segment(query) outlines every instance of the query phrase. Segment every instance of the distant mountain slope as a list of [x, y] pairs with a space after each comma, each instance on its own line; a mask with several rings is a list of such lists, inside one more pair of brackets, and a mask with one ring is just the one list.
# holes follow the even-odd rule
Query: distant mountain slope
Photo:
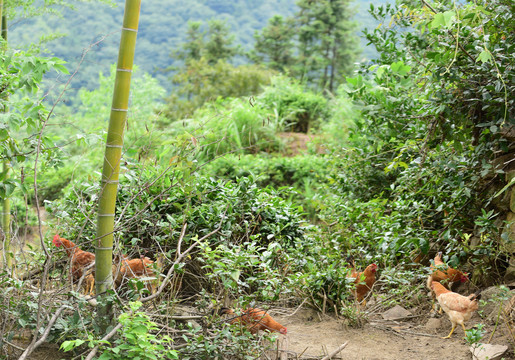
[[[174, 64], [170, 54], [184, 39], [188, 21], [206, 21], [214, 18], [226, 20], [233, 30], [235, 41], [245, 49], [250, 49], [253, 44], [253, 33], [267, 24], [269, 18], [277, 14], [285, 16], [291, 15], [296, 11], [295, 0], [192, 0], [187, 2], [176, 0], [144, 0], [142, 4], [135, 60], [136, 64], [143, 70], [158, 78], [165, 87], [170, 88], [170, 83], [166, 74], [159, 70]], [[72, 83], [73, 88], [87, 87], [91, 89], [98, 84], [98, 71], [107, 73], [110, 65], [116, 62], [121, 23], [123, 15], [123, 1], [117, 1], [120, 5], [114, 8], [94, 2], [78, 4], [75, 11], [64, 10], [62, 18], [50, 16], [18, 22], [10, 25], [10, 43], [15, 47], [26, 45], [42, 36], [47, 36], [52, 33], [60, 33], [68, 35], [52, 41], [46, 45], [49, 52], [68, 61], [70, 71], [74, 71], [83, 54], [87, 51], [78, 75]], [[360, 26], [369, 24], [371, 20], [365, 10], [370, 2], [363, 0], [358, 3], [359, 11], [356, 19]], [[371, 52], [367, 51], [364, 55], [370, 57]]]

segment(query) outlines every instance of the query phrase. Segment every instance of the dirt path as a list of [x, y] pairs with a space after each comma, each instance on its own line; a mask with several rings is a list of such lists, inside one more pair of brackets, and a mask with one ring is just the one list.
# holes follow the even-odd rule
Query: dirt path
[[[449, 341], [438, 336], [446, 336], [450, 330], [450, 323], [445, 317], [431, 321], [441, 325], [431, 331], [424, 325], [424, 320], [419, 323], [386, 321], [378, 316], [371, 318], [363, 328], [354, 328], [346, 327], [343, 321], [326, 316], [320, 317], [312, 310], [303, 310], [291, 317], [277, 316], [278, 320], [288, 328], [288, 350], [300, 354], [316, 356], [320, 357], [335, 350], [344, 343], [348, 342], [347, 347], [340, 353], [341, 359], [348, 360], [438, 360], [442, 359], [465, 360], [471, 360], [471, 355], [460, 328]], [[419, 333], [432, 335], [435, 337], [413, 335]]]

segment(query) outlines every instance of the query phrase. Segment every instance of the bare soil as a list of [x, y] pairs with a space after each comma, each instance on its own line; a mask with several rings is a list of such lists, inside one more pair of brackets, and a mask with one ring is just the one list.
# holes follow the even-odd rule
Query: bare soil
[[[347, 326], [345, 320], [339, 320], [327, 315], [323, 315], [312, 310], [300, 310], [293, 316], [277, 316], [278, 321], [287, 327], [288, 331], [287, 343], [290, 359], [295, 359], [296, 354], [300, 358], [319, 358], [336, 350], [341, 345], [347, 341], [347, 346], [333, 359], [352, 360], [452, 360], [470, 360], [472, 355], [466, 342], [461, 328], [457, 328], [450, 339], [441, 339], [449, 333], [452, 325], [445, 314], [437, 315], [433, 319], [425, 308], [405, 320], [396, 321], [384, 320], [380, 314], [372, 315], [363, 327], [359, 328]], [[509, 338], [500, 325], [491, 343], [509, 345]], [[475, 324], [484, 321], [476, 314], [467, 324], [468, 329]], [[510, 353], [505, 355], [504, 359], [513, 359], [513, 347], [510, 346]], [[486, 333], [488, 338], [494, 326], [489, 326]]]
[[277, 135], [283, 140], [285, 147], [283, 155], [290, 157], [298, 155], [307, 152], [309, 143], [314, 141], [317, 154], [318, 153], [323, 153], [324, 151], [323, 147], [318, 143], [316, 142], [318, 135], [313, 135], [304, 133], [294, 132], [284, 132]]

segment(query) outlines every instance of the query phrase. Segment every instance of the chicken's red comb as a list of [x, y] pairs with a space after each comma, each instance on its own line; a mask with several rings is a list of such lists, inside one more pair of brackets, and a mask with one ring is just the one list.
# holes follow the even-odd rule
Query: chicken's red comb
[[53, 244], [58, 247], [61, 245], [60, 238], [58, 234], [56, 234], [53, 239]]

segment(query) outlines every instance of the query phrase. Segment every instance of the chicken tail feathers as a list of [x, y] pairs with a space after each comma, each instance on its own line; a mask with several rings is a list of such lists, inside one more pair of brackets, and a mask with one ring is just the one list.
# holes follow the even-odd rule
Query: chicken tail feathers
[[219, 309], [218, 314], [220, 316], [226, 314], [234, 314], [234, 310], [226, 307], [223, 307]]
[[352, 255], [348, 255], [350, 256], [347, 256], [346, 261], [349, 265], [351, 268], [355, 268], [355, 261], [353, 256]]
[[482, 290], [479, 290], [479, 291], [473, 294], [472, 294], [469, 296], [470, 300], [480, 300], [481, 298], [481, 296]]

